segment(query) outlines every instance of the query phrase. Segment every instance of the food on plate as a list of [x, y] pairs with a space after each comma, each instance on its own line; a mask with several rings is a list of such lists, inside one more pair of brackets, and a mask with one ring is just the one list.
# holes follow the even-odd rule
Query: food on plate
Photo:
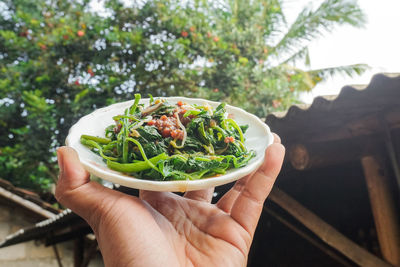
[[140, 94], [135, 94], [135, 101], [124, 113], [113, 117], [115, 123], [105, 128], [105, 137], [81, 135], [80, 142], [102, 157], [110, 169], [129, 174], [137, 178], [162, 181], [173, 180], [193, 180], [225, 174], [227, 170], [234, 168], [240, 168], [246, 165], [255, 155], [254, 150], [247, 150], [245, 146], [244, 133], [248, 128], [247, 124], [239, 126], [226, 112], [225, 103], [219, 104], [215, 109], [207, 104], [202, 105], [190, 104], [180, 101], [176, 103], [170, 103], [165, 99], [161, 98], [155, 99], [150, 95], [148, 107], [143, 104], [139, 104], [141, 98]]

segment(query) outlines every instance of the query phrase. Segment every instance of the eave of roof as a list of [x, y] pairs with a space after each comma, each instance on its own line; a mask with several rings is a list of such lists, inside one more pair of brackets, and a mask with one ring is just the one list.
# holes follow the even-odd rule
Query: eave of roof
[[43, 200], [35, 193], [31, 191], [21, 188], [19, 188], [11, 184], [10, 182], [0, 178], [0, 187], [1, 191], [0, 197], [6, 199], [4, 200], [10, 201], [32, 212], [36, 213], [40, 216], [44, 218], [49, 218], [55, 214], [58, 214], [61, 210], [54, 207], [49, 203]]
[[[374, 76], [368, 86], [356, 85], [343, 87], [340, 93], [336, 96], [323, 96], [315, 98], [311, 105], [293, 105], [285, 112], [281, 112], [273, 113], [267, 116], [266, 121], [273, 131], [279, 134], [281, 138], [288, 142], [331, 140], [354, 137], [354, 136], [379, 130], [381, 119], [395, 127], [400, 127], [400, 117], [394, 114], [400, 113], [400, 74], [395, 74], [378, 74]], [[375, 117], [379, 113], [383, 114], [381, 118]]]

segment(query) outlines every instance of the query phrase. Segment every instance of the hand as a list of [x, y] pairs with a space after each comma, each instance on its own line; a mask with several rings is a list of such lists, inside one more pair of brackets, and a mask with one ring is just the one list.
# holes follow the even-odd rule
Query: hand
[[107, 188], [95, 182], [90, 181], [89, 175], [80, 164], [77, 154], [72, 148], [62, 147], [57, 150], [60, 171], [59, 180], [56, 189], [56, 197], [59, 202], [72, 210], [86, 220], [95, 233], [106, 266], [234, 266], [245, 266], [256, 226], [262, 211], [263, 204], [271, 189], [282, 165], [284, 154], [284, 148], [280, 143], [279, 137], [275, 136], [275, 141], [266, 151], [266, 159], [263, 165], [253, 174], [239, 180], [215, 205], [210, 203], [214, 189], [210, 189], [188, 192], [182, 197], [172, 193], [145, 191], [140, 191], [140, 198], [127, 195]]

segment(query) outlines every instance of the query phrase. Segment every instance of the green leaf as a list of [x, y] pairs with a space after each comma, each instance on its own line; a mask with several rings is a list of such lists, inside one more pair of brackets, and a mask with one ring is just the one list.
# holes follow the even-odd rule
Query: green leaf
[[355, 64], [353, 65], [339, 66], [337, 67], [325, 68], [314, 70], [312, 70], [309, 72], [312, 77], [317, 77], [321, 80], [337, 75], [345, 75], [350, 77], [354, 77], [356, 75], [360, 75], [370, 68], [368, 65], [364, 64]]
[[77, 103], [84, 97], [89, 93], [89, 89], [87, 88], [83, 90], [82, 91], [75, 95], [74, 102], [75, 103]]
[[29, 132], [29, 128], [25, 126], [23, 127], [14, 129], [10, 129], [11, 132], [17, 135], [23, 135]]
[[52, 108], [46, 103], [46, 99], [43, 97], [41, 97], [41, 91], [37, 90], [35, 91], [25, 91], [22, 93], [22, 97], [26, 104], [29, 105], [30, 109], [35, 111], [38, 112], [45, 112]]

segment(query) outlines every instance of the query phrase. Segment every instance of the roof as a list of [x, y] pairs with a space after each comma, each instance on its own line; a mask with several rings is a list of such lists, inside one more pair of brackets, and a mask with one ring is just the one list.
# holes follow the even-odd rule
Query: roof
[[266, 122], [274, 132], [281, 136], [282, 140], [287, 143], [293, 143], [306, 140], [314, 142], [321, 141], [330, 141], [349, 138], [379, 132], [383, 123], [389, 124], [390, 128], [400, 128], [400, 91], [400, 73], [391, 74], [379, 74], [375, 75], [367, 86], [361, 85], [345, 86], [337, 96], [322, 96], [315, 98], [311, 105], [293, 105], [285, 112], [281, 112], [273, 113], [267, 116]]
[[49, 203], [43, 200], [35, 193], [31, 191], [24, 189], [16, 187], [6, 180], [0, 179], [0, 201], [6, 202], [20, 207], [36, 215], [41, 219], [45, 218], [49, 218], [60, 212], [60, 209], [55, 208]]
[[5, 247], [24, 242], [31, 241], [29, 240], [45, 239], [45, 244], [51, 243], [51, 241], [56, 235], [56, 231], [66, 228], [68, 226], [72, 226], [83, 225], [87, 228], [88, 226], [84, 220], [70, 210], [70, 209], [66, 209], [58, 214], [51, 217], [51, 218], [41, 221], [30, 227], [25, 228], [21, 229], [14, 233], [6, 237], [0, 244], [0, 248]]
[[43, 200], [34, 192], [24, 189], [16, 187], [6, 180], [0, 179], [0, 200], [1, 202], [17, 206], [34, 215], [36, 220], [40, 220], [47, 219], [37, 223], [33, 226], [27, 228], [21, 229], [14, 233], [6, 237], [7, 238], [0, 243], [0, 248], [27, 241], [37, 239], [41, 236], [52, 235], [52, 232], [64, 226], [64, 224], [74, 223], [78, 219], [84, 221], [80, 217], [73, 213], [68, 209], [61, 212], [61, 210], [54, 207], [49, 203]]
[[[45, 220], [39, 222], [32, 226], [18, 230], [18, 231], [6, 237], [0, 244], [0, 248], [9, 246], [32, 240], [43, 240], [46, 245], [50, 245], [76, 238], [80, 236], [85, 236], [93, 241], [95, 238], [88, 234], [92, 233], [92, 230], [84, 219], [74, 213], [69, 209], [65, 209], [57, 214], [53, 214]], [[113, 185], [110, 187], [121, 192], [136, 196], [138, 196], [138, 190], [119, 186]], [[27, 191], [27, 194], [33, 194], [35, 193]], [[13, 186], [7, 182], [9, 186]]]

